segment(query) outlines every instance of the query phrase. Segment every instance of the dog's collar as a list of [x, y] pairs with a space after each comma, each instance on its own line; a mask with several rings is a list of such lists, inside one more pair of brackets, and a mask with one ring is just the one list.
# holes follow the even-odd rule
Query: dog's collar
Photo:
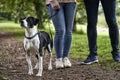
[[30, 37], [26, 37], [28, 36], [24, 35], [25, 38], [30, 39], [34, 38], [38, 33], [38, 31], [36, 34]]

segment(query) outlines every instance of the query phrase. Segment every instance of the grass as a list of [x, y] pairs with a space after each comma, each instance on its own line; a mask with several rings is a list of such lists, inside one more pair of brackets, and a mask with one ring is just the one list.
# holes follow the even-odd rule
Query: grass
[[0, 74], [0, 80], [3, 80], [3, 76], [4, 75]]
[[[88, 47], [87, 37], [86, 34], [81, 34], [83, 35], [74, 33], [73, 35], [73, 39], [71, 51], [71, 56], [75, 57], [73, 58], [78, 58], [85, 59], [89, 52]], [[111, 53], [110, 55], [111, 51], [110, 53], [111, 49], [110, 43], [109, 36], [103, 35], [98, 35], [97, 44], [98, 42], [98, 54], [100, 58], [101, 59], [107, 57], [109, 57], [111, 60]]]
[[[120, 71], [120, 63], [117, 63], [113, 61], [111, 54], [111, 47], [109, 37], [108, 35], [100, 35], [98, 34], [97, 42], [98, 44], [98, 55], [99, 55], [98, 57], [100, 62], [99, 63], [103, 69], [107, 67], [107, 68], [111, 68], [115, 70]], [[78, 59], [85, 60], [89, 52], [88, 47], [87, 37], [86, 32], [85, 32], [81, 34], [79, 33], [73, 33], [72, 47], [71, 48], [70, 53], [70, 57]], [[18, 25], [20, 24], [15, 24], [12, 22], [6, 22], [8, 23], [2, 22], [4, 23], [0, 23], [0, 30], [2, 31], [11, 32], [15, 34], [16, 35], [11, 36], [14, 38], [18, 40], [23, 41], [24, 29], [23, 29]], [[93, 66], [97, 66], [95, 63]], [[54, 50], [53, 53], [55, 54]], [[48, 29], [47, 31], [49, 32]], [[54, 31], [53, 32], [54, 34]]]

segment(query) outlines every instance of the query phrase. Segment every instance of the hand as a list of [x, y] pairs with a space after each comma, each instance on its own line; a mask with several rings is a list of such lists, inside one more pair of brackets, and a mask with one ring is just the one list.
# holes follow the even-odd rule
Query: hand
[[60, 9], [60, 6], [58, 1], [56, 0], [51, 0], [50, 3], [53, 9], [56, 10]]

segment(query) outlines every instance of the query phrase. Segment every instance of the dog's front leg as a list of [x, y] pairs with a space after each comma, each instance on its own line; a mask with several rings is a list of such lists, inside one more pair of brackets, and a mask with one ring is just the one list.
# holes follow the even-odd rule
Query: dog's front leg
[[[34, 68], [34, 69], [38, 69], [38, 61], [37, 62]], [[38, 53], [36, 53], [36, 55], [37, 61], [38, 59]]]
[[37, 62], [34, 68], [34, 69], [38, 69], [38, 62]]
[[38, 74], [37, 72], [36, 76], [42, 76], [43, 66], [43, 58], [41, 54], [42, 54], [41, 51], [38, 55]]
[[36, 76], [42, 76], [43, 66], [43, 58], [41, 56], [37, 59], [39, 60], [38, 63], [38, 68], [39, 66], [38, 70], [38, 74], [37, 72]]
[[31, 75], [33, 74], [33, 70], [31, 61], [30, 56], [30, 51], [26, 51], [26, 60], [28, 64], [28, 68], [29, 68], [28, 74]]

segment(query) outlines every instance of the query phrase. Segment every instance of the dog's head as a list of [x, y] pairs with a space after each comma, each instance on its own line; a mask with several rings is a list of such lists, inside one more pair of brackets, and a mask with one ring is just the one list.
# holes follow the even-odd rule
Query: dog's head
[[24, 17], [26, 18], [21, 18], [20, 20], [20, 24], [22, 27], [29, 28], [33, 28], [39, 21], [39, 19], [32, 17]]

